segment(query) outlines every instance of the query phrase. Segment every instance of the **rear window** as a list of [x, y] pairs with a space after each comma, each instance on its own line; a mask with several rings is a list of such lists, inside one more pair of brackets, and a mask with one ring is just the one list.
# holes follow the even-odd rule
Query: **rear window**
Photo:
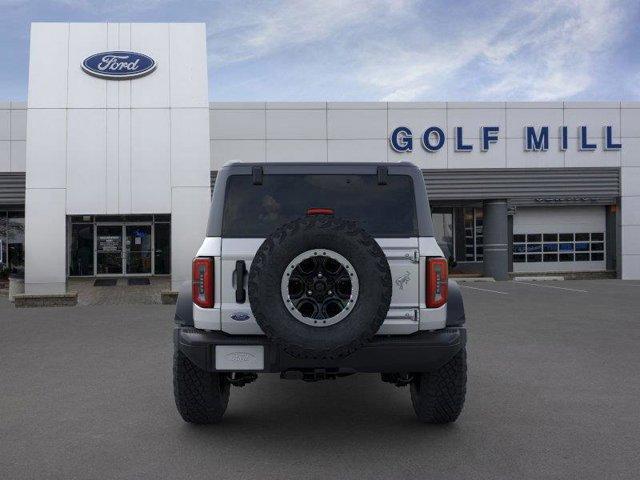
[[400, 237], [417, 236], [417, 223], [412, 178], [407, 175], [388, 175], [386, 185], [378, 185], [377, 175], [303, 175], [276, 174], [264, 176], [262, 185], [254, 185], [250, 175], [232, 175], [228, 179], [222, 229], [223, 236], [232, 237], [265, 237], [281, 225], [304, 216], [309, 208], [329, 208], [334, 210], [336, 217], [357, 221], [361, 227], [374, 236], [381, 237]]

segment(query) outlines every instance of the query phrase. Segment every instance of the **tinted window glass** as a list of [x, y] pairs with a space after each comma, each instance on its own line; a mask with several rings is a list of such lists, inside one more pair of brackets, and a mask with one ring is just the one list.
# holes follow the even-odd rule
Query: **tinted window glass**
[[273, 232], [278, 226], [304, 216], [309, 208], [329, 208], [334, 210], [336, 217], [358, 221], [361, 227], [374, 236], [417, 236], [417, 223], [412, 178], [405, 175], [388, 175], [386, 185], [378, 185], [377, 175], [264, 175], [262, 185], [254, 185], [250, 175], [231, 175], [228, 180], [223, 221], [223, 235], [231, 237], [264, 237]]

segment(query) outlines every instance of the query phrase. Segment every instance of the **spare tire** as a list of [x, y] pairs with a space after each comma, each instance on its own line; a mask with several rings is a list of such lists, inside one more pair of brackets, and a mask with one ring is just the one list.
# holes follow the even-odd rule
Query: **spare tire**
[[358, 226], [355, 222], [324, 215], [317, 215], [299, 219], [284, 225], [268, 236], [259, 248], [251, 265], [248, 284], [249, 301], [256, 320], [266, 335], [290, 354], [299, 358], [329, 359], [346, 356], [372, 339], [385, 319], [391, 302], [392, 289], [390, 269], [384, 253], [373, 237]]

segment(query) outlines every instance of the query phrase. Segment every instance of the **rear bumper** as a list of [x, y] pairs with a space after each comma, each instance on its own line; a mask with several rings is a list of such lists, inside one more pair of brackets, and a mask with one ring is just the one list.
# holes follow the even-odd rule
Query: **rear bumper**
[[192, 327], [175, 327], [174, 332], [175, 346], [201, 369], [208, 371], [229, 371], [216, 368], [216, 346], [233, 346], [235, 359], [246, 356], [245, 352], [251, 352], [250, 357], [254, 357], [257, 351], [264, 355], [263, 368], [234, 369], [238, 371], [273, 372], [322, 370], [334, 372], [362, 372], [377, 373], [426, 372], [434, 370], [445, 364], [466, 345], [466, 329], [461, 327], [447, 328], [441, 330], [420, 332], [411, 335], [393, 336], [376, 336], [372, 341], [348, 356], [338, 359], [300, 359], [293, 357], [264, 336], [246, 336], [230, 335], [220, 332], [200, 330]]

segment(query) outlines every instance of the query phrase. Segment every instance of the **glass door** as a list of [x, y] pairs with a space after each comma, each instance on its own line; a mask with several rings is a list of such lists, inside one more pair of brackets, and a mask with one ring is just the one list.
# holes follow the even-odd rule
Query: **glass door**
[[139, 225], [127, 225], [124, 227], [125, 231], [125, 248], [126, 253], [125, 258], [126, 270], [126, 274], [139, 275], [150, 275], [153, 270], [152, 260], [153, 256], [152, 228], [151, 224], [143, 224]]
[[121, 225], [96, 225], [96, 275], [121, 275], [123, 272], [123, 230]]

